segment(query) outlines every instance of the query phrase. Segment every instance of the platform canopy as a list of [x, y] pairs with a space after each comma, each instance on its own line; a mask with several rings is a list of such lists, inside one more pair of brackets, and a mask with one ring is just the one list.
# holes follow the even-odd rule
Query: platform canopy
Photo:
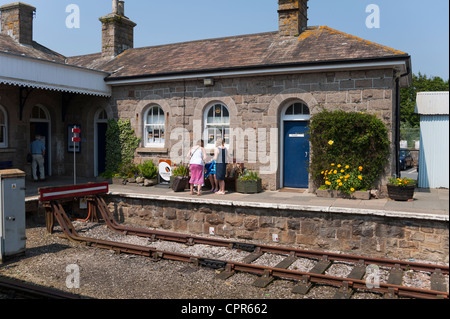
[[4, 84], [29, 87], [33, 88], [88, 95], [110, 97], [111, 95], [111, 87], [106, 84], [104, 80], [109, 74], [107, 72], [89, 69], [57, 62], [45, 60], [37, 58], [18, 55], [4, 52], [0, 52], [0, 84]]

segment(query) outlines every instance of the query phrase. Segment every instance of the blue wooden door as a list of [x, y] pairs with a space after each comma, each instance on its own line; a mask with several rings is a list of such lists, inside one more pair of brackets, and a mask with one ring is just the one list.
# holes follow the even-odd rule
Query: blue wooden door
[[309, 180], [309, 174], [310, 146], [308, 134], [308, 122], [304, 121], [284, 121], [284, 187], [297, 188], [308, 188]]

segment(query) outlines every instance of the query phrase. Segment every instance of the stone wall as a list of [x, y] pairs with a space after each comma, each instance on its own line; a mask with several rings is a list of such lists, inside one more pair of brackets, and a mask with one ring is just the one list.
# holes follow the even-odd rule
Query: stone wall
[[131, 199], [109, 196], [109, 209], [114, 212], [118, 221], [126, 224], [192, 234], [209, 234], [209, 227], [214, 227], [217, 236], [242, 240], [255, 240], [271, 243], [272, 234], [277, 234], [282, 245], [294, 245], [301, 248], [328, 251], [337, 251], [363, 256], [421, 260], [433, 262], [449, 262], [449, 233], [448, 222], [375, 216], [334, 213], [323, 213], [293, 210], [276, 210], [264, 208], [240, 207], [229, 205], [207, 205], [192, 203], [181, 203], [140, 199]]
[[[393, 71], [388, 68], [378, 70], [370, 70], [297, 74], [293, 75], [251, 77], [228, 79], [215, 79], [213, 87], [205, 86], [201, 80], [128, 86], [124, 87], [113, 87], [113, 96], [109, 109], [117, 118], [129, 118], [138, 137], [143, 137], [143, 117], [146, 110], [153, 105], [158, 105], [164, 110], [166, 117], [166, 141], [163, 149], [154, 150], [141, 147], [137, 153], [138, 161], [152, 159], [169, 158], [172, 148], [180, 142], [181, 137], [177, 135], [170, 139], [170, 135], [176, 128], [186, 128], [190, 133], [185, 148], [189, 149], [190, 143], [194, 138], [194, 132], [203, 130], [205, 109], [213, 103], [223, 103], [229, 108], [232, 129], [266, 130], [267, 134], [264, 138], [267, 142], [266, 155], [275, 153], [275, 158], [280, 161], [281, 146], [270, 144], [271, 129], [280, 134], [282, 109], [291, 102], [302, 102], [308, 105], [312, 115], [324, 109], [365, 112], [375, 115], [386, 123], [389, 130], [393, 129], [394, 89]], [[275, 169], [263, 176], [263, 184], [266, 189], [275, 190], [280, 188], [280, 163], [275, 163]], [[259, 159], [254, 163], [249, 163], [249, 148], [248, 139], [243, 142], [244, 158], [238, 158], [245, 162], [247, 167], [258, 169], [268, 166]], [[393, 157], [387, 175], [396, 170]], [[277, 144], [279, 138], [274, 138]]]

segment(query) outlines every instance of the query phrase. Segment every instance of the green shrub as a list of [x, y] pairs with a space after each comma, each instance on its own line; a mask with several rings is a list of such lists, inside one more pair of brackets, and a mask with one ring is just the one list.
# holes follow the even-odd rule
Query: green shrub
[[133, 162], [129, 162], [121, 165], [116, 175], [123, 178], [134, 178], [140, 175], [140, 171], [137, 165]]
[[142, 164], [138, 165], [139, 170], [142, 176], [147, 179], [156, 179], [157, 177], [158, 171], [158, 167], [150, 160], [151, 161], [147, 161]]
[[260, 179], [260, 178], [257, 172], [248, 170], [249, 169], [245, 169], [243, 173], [243, 174], [240, 175], [238, 179], [242, 181], [256, 181]]
[[[342, 178], [351, 173], [347, 179], [348, 183], [344, 191], [352, 189], [359, 190], [373, 188], [382, 175], [388, 161], [390, 143], [388, 136], [388, 131], [384, 123], [375, 116], [369, 114], [354, 112], [332, 111], [323, 111], [312, 117], [310, 125], [310, 139], [312, 151], [310, 170], [313, 179], [317, 187], [324, 186], [322, 188], [335, 189], [339, 186], [338, 179], [344, 185]], [[332, 164], [349, 168], [342, 173], [337, 168], [332, 170]], [[330, 170], [334, 173], [337, 169], [338, 174], [329, 174]], [[354, 184], [350, 185], [350, 177]]]
[[129, 120], [124, 120], [120, 119], [117, 121], [113, 119], [108, 121], [108, 128], [106, 134], [106, 172], [117, 172], [121, 165], [129, 163], [133, 161], [136, 148], [139, 146], [140, 139], [136, 137], [134, 131], [131, 127], [131, 124]]

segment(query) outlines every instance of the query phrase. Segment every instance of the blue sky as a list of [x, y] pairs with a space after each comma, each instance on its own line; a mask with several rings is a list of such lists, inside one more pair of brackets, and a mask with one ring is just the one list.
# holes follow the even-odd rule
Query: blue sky
[[[420, 1], [416, 0], [309, 0], [309, 26], [325, 25], [347, 33], [409, 53], [412, 57], [413, 72], [442, 77], [446, 80], [449, 76], [449, 0]], [[273, 31], [278, 29], [277, 0], [126, 0], [125, 5], [125, 15], [138, 24], [135, 30], [135, 47], [139, 47], [210, 38]], [[37, 8], [34, 30], [34, 39], [44, 45], [67, 56], [99, 52], [101, 45], [101, 25], [97, 18], [112, 12], [112, 0], [22, 0]], [[76, 4], [80, 9], [80, 29], [68, 29], [65, 22], [68, 15], [65, 7], [70, 4]], [[380, 9], [380, 28], [366, 28], [366, 19], [369, 15], [365, 8], [370, 4], [376, 4]], [[10, 3], [14, 0], [0, 0], [0, 4]]]

